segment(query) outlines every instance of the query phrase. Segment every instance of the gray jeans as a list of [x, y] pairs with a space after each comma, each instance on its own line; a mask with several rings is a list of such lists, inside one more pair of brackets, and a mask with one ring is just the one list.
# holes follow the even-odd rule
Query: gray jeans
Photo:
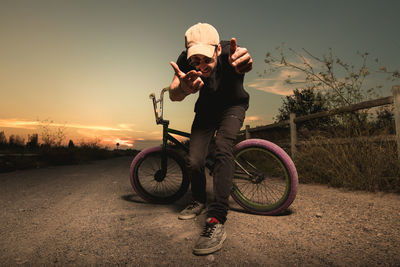
[[214, 217], [220, 221], [218, 222], [225, 223], [229, 207], [229, 198], [232, 187], [232, 180], [234, 169], [233, 147], [239, 131], [243, 124], [245, 113], [245, 109], [241, 106], [233, 106], [224, 110], [219, 114], [213, 114], [206, 116], [202, 114], [196, 114], [191, 130], [189, 159], [188, 164], [191, 180], [191, 189], [193, 199], [202, 203], [206, 203], [206, 187], [205, 162], [210, 142], [215, 134], [215, 165], [213, 173], [213, 186], [214, 196], [208, 207], [208, 217]]

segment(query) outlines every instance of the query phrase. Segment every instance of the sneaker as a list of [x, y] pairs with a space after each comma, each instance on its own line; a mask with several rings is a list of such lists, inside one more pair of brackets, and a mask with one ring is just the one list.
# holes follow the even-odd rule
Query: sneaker
[[205, 212], [205, 204], [203, 204], [197, 201], [193, 201], [192, 203], [188, 205], [185, 209], [180, 212], [178, 218], [183, 220], [192, 219], [201, 214], [204, 212]]
[[196, 243], [193, 249], [193, 253], [199, 255], [203, 255], [212, 253], [221, 249], [224, 242], [226, 238], [226, 233], [223, 224], [219, 223], [217, 219], [213, 218], [208, 218], [202, 233]]

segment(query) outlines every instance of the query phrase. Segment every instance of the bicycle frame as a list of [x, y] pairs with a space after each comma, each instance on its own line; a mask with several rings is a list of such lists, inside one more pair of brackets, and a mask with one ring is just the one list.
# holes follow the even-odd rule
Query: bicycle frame
[[167, 168], [167, 155], [166, 151], [167, 147], [167, 142], [170, 141], [175, 144], [181, 148], [187, 153], [189, 152], [189, 148], [174, 137], [170, 134], [174, 134], [185, 137], [190, 138], [190, 134], [186, 132], [181, 131], [169, 128], [169, 121], [163, 119], [163, 101], [164, 93], [170, 89], [167, 87], [162, 89], [160, 94], [160, 98], [157, 100], [154, 93], [150, 94], [150, 98], [152, 99], [153, 103], [154, 110], [156, 122], [158, 124], [163, 124], [163, 130], [162, 153], [162, 160], [161, 165], [163, 178], [165, 176]]

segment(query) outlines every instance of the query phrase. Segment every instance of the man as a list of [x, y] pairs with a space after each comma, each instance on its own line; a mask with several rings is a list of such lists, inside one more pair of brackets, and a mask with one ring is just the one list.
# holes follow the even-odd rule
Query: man
[[221, 248], [226, 236], [223, 224], [225, 223], [229, 206], [228, 204], [232, 183], [234, 168], [233, 147], [238, 132], [242, 126], [249, 101], [249, 96], [243, 87], [244, 74], [252, 69], [252, 59], [246, 48], [238, 47], [234, 37], [229, 41], [220, 41], [218, 31], [212, 26], [205, 23], [198, 23], [187, 30], [185, 34], [185, 41], [186, 51], [182, 52], [176, 63], [170, 63], [174, 70], [175, 74], [171, 83], [169, 92], [171, 101], [182, 101], [186, 96], [199, 92], [199, 96], [195, 106], [195, 116], [191, 131], [189, 160], [188, 164], [191, 180], [191, 186], [193, 202], [178, 215], [179, 219], [191, 219], [204, 212], [206, 201], [206, 188], [205, 161], [209, 144], [215, 134], [215, 154], [216, 160], [213, 172], [213, 181], [214, 197], [208, 207], [206, 224], [192, 251], [196, 254], [207, 254], [215, 252]]

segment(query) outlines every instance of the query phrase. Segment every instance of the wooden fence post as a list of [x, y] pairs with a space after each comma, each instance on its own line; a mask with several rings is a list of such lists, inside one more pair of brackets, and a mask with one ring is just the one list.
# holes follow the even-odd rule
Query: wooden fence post
[[245, 139], [250, 139], [251, 138], [250, 131], [249, 132], [250, 127], [251, 126], [247, 125], [245, 127]]
[[291, 149], [291, 154], [292, 158], [294, 157], [297, 151], [296, 149], [297, 139], [297, 135], [296, 124], [294, 121], [294, 120], [296, 117], [297, 116], [293, 113], [290, 113], [290, 120], [289, 118], [290, 124], [290, 131]]
[[394, 111], [395, 127], [396, 133], [397, 149], [398, 157], [400, 161], [400, 85], [398, 85], [392, 87], [393, 99]]

